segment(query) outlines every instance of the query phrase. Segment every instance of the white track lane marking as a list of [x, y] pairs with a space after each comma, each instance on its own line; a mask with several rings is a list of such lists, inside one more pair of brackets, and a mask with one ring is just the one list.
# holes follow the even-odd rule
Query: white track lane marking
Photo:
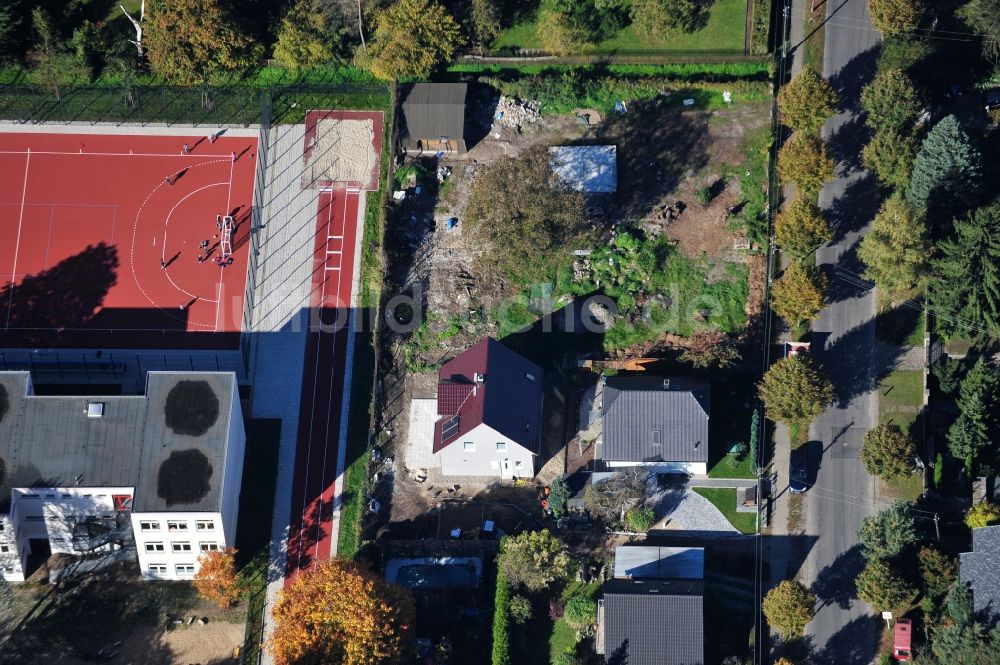
[[28, 152], [39, 155], [86, 157], [90, 156], [111, 157], [129, 156], [132, 157], [154, 157], [158, 158], [171, 157], [182, 157], [189, 161], [192, 160], [202, 160], [223, 161], [219, 158], [229, 156], [213, 154], [203, 155], [184, 155], [180, 153], [142, 153], [130, 152], [126, 153], [114, 152], [76, 152], [32, 150], [0, 150], [0, 154], [16, 155], [20, 154], [22, 155]]
[[13, 263], [11, 273], [11, 287], [5, 327], [9, 327], [14, 295], [16, 288], [14, 285], [17, 275], [17, 265], [25, 204], [31, 154], [30, 148], [25, 152], [26, 156], [20, 211]]

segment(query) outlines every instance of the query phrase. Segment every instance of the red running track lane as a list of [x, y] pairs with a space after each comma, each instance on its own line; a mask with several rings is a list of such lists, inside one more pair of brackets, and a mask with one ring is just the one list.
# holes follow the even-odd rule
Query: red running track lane
[[[214, 143], [199, 135], [154, 136], [0, 133], [0, 240], [0, 346], [82, 346], [235, 348], [242, 326], [257, 138], [223, 136]], [[217, 214], [233, 214], [237, 223], [232, 264], [222, 270], [209, 259], [199, 265], [200, 241], [209, 240], [211, 249], [218, 241]], [[181, 154], [185, 142], [192, 148], [190, 155]], [[170, 186], [164, 180], [169, 174], [176, 179]]]
[[359, 190], [345, 185], [321, 193], [318, 207], [314, 257], [313, 290], [311, 299], [312, 315], [306, 346], [298, 438], [293, 484], [286, 575], [286, 587], [298, 572], [314, 562], [332, 557], [332, 523], [338, 450], [341, 433], [341, 413], [344, 396], [351, 300], [356, 242], [358, 229]]

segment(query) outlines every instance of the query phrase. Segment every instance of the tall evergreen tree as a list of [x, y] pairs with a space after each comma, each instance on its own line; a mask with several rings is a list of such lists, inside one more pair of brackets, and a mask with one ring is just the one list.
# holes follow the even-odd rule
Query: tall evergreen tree
[[940, 242], [940, 254], [932, 264], [935, 279], [930, 282], [929, 299], [942, 332], [949, 333], [962, 329], [973, 332], [986, 332], [994, 336], [1000, 336], [1000, 201], [975, 211], [969, 218], [954, 220], [955, 237]]
[[913, 209], [898, 193], [887, 200], [874, 218], [872, 229], [863, 239], [859, 247], [858, 255], [867, 267], [864, 276], [876, 282], [878, 287], [890, 294], [900, 294], [920, 284], [924, 279], [930, 254], [923, 214]]
[[909, 202], [917, 208], [935, 204], [934, 197], [954, 197], [966, 202], [972, 202], [978, 193], [981, 179], [981, 156], [978, 149], [953, 115], [949, 115], [937, 123], [927, 135], [915, 160], [907, 195]]
[[995, 368], [991, 367], [984, 359], [980, 358], [961, 383], [957, 403], [960, 413], [959, 417], [949, 430], [948, 435], [949, 450], [954, 457], [963, 460], [975, 460], [980, 451], [989, 446], [997, 430], [996, 410], [1000, 399], [1000, 381]]
[[969, 0], [961, 10], [961, 14], [971, 26], [975, 32], [981, 34], [983, 38], [982, 49], [985, 57], [995, 63], [1000, 62], [1000, 0]]

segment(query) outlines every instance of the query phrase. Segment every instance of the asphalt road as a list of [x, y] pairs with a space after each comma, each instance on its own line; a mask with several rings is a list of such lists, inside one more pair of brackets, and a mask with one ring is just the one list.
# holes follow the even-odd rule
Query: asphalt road
[[866, 430], [877, 424], [877, 363], [874, 332], [875, 294], [854, 277], [862, 271], [856, 256], [857, 244], [866, 231], [879, 201], [873, 178], [862, 169], [858, 155], [869, 134], [857, 112], [861, 87], [874, 76], [879, 36], [870, 26], [865, 0], [828, 0], [823, 74], [838, 91], [844, 111], [826, 124], [823, 132], [838, 163], [838, 178], [821, 191], [820, 202], [835, 229], [835, 240], [817, 251], [817, 262], [830, 278], [830, 304], [814, 325], [814, 348], [832, 378], [837, 396], [834, 405], [813, 423], [808, 451], [814, 483], [805, 500], [806, 532], [817, 537], [802, 568], [804, 580], [810, 584], [819, 601], [817, 616], [807, 629], [807, 639], [811, 641], [812, 663], [866, 664], [874, 660], [880, 623], [867, 606], [854, 598], [854, 579], [864, 566], [855, 535], [863, 517], [873, 512], [874, 482], [859, 460], [860, 444]]

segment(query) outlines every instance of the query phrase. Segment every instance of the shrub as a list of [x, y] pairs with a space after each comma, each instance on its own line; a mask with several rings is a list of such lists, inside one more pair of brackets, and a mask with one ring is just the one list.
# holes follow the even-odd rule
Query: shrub
[[935, 489], [940, 491], [943, 481], [944, 465], [942, 453], [937, 453], [936, 455], [933, 472], [933, 480]]
[[564, 515], [566, 503], [569, 495], [569, 489], [564, 478], [565, 477], [559, 476], [551, 483], [548, 499], [549, 503], [549, 509], [553, 517], [557, 519]]
[[699, 203], [703, 205], [708, 205], [712, 199], [711, 188], [706, 186], [699, 189], [695, 192], [695, 196]]
[[634, 532], [645, 532], [649, 530], [655, 522], [655, 515], [653, 509], [648, 507], [636, 507], [626, 511], [625, 522], [628, 530]]
[[965, 518], [966, 525], [970, 528], [980, 528], [997, 524], [1000, 520], [1000, 505], [995, 504], [988, 501], [983, 501], [972, 506], [969, 510]]
[[526, 531], [516, 536], [503, 538], [498, 566], [506, 582], [513, 586], [523, 586], [530, 591], [540, 591], [556, 580], [565, 577], [569, 574], [570, 558], [563, 550], [562, 544], [547, 530], [533, 532]]
[[563, 603], [558, 599], [550, 599], [548, 606], [548, 616], [552, 621], [556, 621], [560, 619], [564, 616], [565, 608]]
[[509, 606], [510, 615], [518, 624], [522, 624], [526, 622], [531, 618], [532, 612], [532, 605], [528, 598], [519, 594], [514, 596], [510, 599]]
[[498, 571], [496, 583], [494, 614], [492, 630], [492, 652], [491, 661], [492, 665], [510, 665], [509, 622], [510, 587], [502, 571]]
[[566, 604], [564, 617], [567, 623], [572, 627], [578, 630], [584, 630], [596, 622], [597, 608], [596, 601], [586, 596], [573, 596]]

